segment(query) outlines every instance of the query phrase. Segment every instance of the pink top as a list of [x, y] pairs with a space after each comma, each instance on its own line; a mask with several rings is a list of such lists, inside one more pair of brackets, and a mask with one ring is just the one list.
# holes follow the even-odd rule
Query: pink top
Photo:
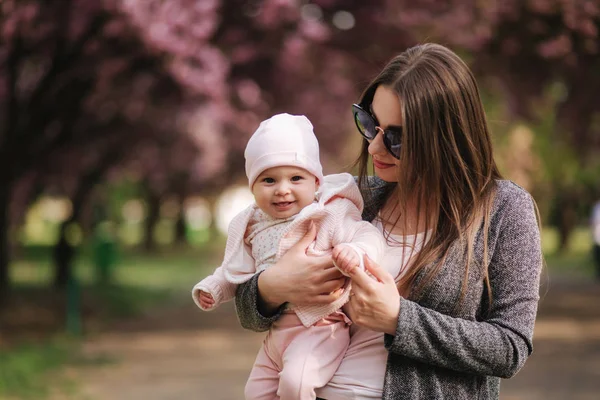
[[[379, 230], [369, 223], [361, 220], [363, 204], [362, 196], [351, 174], [343, 173], [325, 176], [319, 191], [318, 201], [306, 207], [289, 222], [285, 224], [285, 231], [275, 235], [282, 238], [271, 245], [277, 248], [274, 263], [305, 235], [311, 220], [317, 225], [317, 235], [315, 241], [309, 246], [307, 254], [318, 255], [330, 254], [333, 247], [339, 244], [351, 244], [353, 248], [369, 255], [373, 260], [380, 261], [385, 244]], [[221, 266], [211, 275], [195, 285], [192, 293], [195, 302], [200, 307], [195, 293], [200, 290], [210, 293], [216, 301], [213, 309], [222, 302], [230, 300], [234, 297], [237, 285], [248, 280], [266, 265], [258, 266], [253, 256], [253, 252], [245, 239], [247, 234], [256, 230], [249, 224], [257, 214], [257, 206], [253, 204], [234, 218], [229, 227], [224, 260]], [[349, 279], [343, 295], [331, 304], [311, 306], [291, 306], [305, 326], [311, 326], [317, 321], [341, 308], [348, 301], [349, 291]], [[254, 221], [270, 229], [273, 225], [263, 221]]]
[[[384, 346], [383, 333], [374, 331], [352, 324], [350, 328], [351, 339], [350, 344], [340, 366], [328, 384], [316, 391], [317, 396], [328, 400], [369, 399], [382, 399], [382, 394], [388, 353]], [[401, 243], [415, 243], [412, 253], [409, 247], [394, 243], [386, 245], [382, 259], [381, 266], [387, 269], [397, 280], [406, 272], [404, 268], [408, 262], [421, 248], [423, 243], [424, 233], [407, 236], [391, 235], [391, 239]], [[372, 224], [383, 233], [383, 226], [377, 218]]]

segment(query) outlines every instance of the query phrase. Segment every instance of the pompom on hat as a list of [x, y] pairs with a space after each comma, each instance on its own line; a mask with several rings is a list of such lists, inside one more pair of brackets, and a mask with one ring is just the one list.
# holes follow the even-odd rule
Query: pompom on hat
[[245, 150], [245, 168], [250, 188], [261, 173], [267, 169], [279, 166], [295, 166], [306, 170], [313, 175], [322, 183], [323, 179], [322, 167], [320, 162], [318, 141], [315, 136], [311, 122], [304, 116], [283, 113], [275, 115], [261, 123], [250, 139]]

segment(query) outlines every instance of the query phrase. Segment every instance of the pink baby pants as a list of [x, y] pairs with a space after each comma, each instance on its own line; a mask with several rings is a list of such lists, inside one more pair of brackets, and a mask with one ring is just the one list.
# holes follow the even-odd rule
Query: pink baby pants
[[340, 364], [349, 344], [349, 319], [341, 312], [337, 312], [319, 321], [310, 327], [304, 327], [294, 312], [286, 312], [275, 322], [267, 335], [259, 352], [245, 388], [245, 400], [312, 400], [316, 398], [315, 389], [326, 385], [334, 374]]

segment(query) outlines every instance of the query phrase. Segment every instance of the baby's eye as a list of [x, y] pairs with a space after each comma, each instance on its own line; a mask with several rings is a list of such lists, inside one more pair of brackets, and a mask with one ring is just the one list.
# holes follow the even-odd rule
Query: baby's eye
[[275, 183], [275, 180], [272, 178], [267, 177], [263, 179], [263, 183], [264, 182], [268, 184], [272, 184]]
[[305, 179], [301, 176], [295, 176], [290, 179], [294, 182], [301, 181], [299, 180]]

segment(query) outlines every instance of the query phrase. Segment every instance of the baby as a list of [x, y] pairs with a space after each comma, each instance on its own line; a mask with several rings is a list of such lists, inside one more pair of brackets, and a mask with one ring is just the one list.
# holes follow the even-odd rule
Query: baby
[[[234, 297], [237, 286], [277, 262], [279, 258], [305, 235], [312, 220], [317, 228], [317, 239], [309, 246], [308, 254], [321, 255], [332, 254], [334, 263], [343, 273], [357, 266], [361, 267], [364, 253], [378, 263], [384, 248], [384, 239], [376, 228], [361, 219], [363, 200], [352, 176], [346, 173], [323, 176], [319, 155], [319, 147], [310, 122], [306, 117], [286, 114], [278, 114], [262, 122], [249, 141], [245, 151], [245, 171], [256, 202], [236, 216], [229, 225], [228, 236], [223, 263], [214, 273], [195, 285], [193, 292], [194, 301], [202, 310], [211, 310]], [[288, 305], [282, 316], [271, 328], [259, 352], [245, 389], [246, 399], [316, 399], [315, 389], [326, 385], [337, 369], [349, 343], [349, 319], [340, 309], [348, 301], [350, 286], [349, 279], [339, 299], [325, 306]]]

